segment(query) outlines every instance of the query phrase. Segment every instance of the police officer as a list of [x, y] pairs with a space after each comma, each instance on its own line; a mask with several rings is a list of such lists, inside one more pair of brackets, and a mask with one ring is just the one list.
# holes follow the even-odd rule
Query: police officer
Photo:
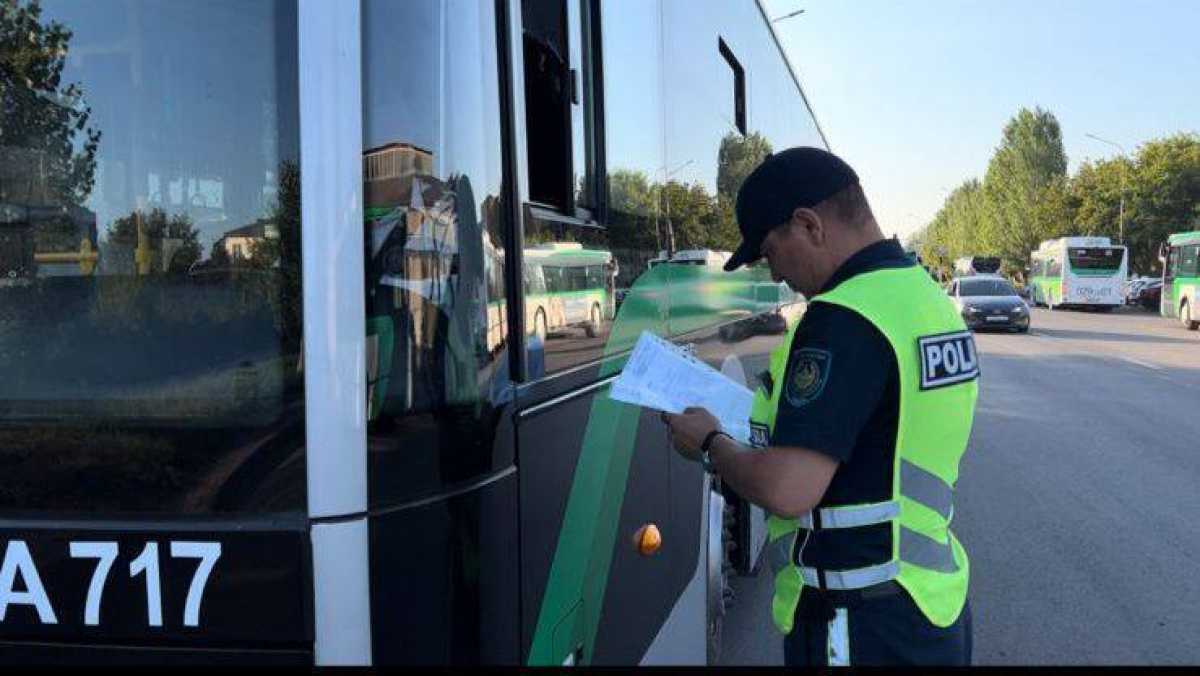
[[971, 638], [967, 555], [949, 529], [960, 459], [966, 449], [977, 395], [978, 360], [973, 341], [950, 300], [925, 271], [907, 256], [897, 241], [883, 238], [853, 169], [824, 149], [801, 147], [771, 155], [745, 181], [737, 197], [736, 212], [743, 242], [725, 267], [728, 271], [765, 257], [775, 281], [785, 281], [809, 300], [807, 313], [773, 354], [755, 396], [750, 449], [725, 434], [711, 413], [699, 408], [664, 417], [680, 454], [701, 462], [730, 488], [770, 512], [768, 554], [776, 575], [771, 617], [784, 638], [787, 665], [908, 664], [969, 665]]

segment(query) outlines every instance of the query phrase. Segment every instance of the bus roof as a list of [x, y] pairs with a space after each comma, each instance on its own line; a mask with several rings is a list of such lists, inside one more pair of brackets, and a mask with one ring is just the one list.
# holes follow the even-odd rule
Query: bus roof
[[728, 251], [724, 251], [708, 249], [687, 249], [678, 251], [669, 259], [673, 262], [692, 261], [701, 261], [713, 264], [724, 264], [733, 255]]
[[1115, 246], [1124, 249], [1123, 245], [1114, 245], [1109, 237], [1103, 236], [1070, 236], [1042, 241], [1039, 247], [1039, 251], [1052, 251], [1067, 248], [1081, 247], [1085, 248], [1098, 247], [1111, 247]]
[[584, 249], [581, 243], [561, 243], [545, 243], [524, 249], [524, 258], [532, 263], [571, 266], [606, 263], [612, 259], [611, 251], [600, 249]]
[[1168, 239], [1168, 243], [1173, 246], [1188, 244], [1200, 243], [1200, 230], [1194, 231], [1171, 234]]

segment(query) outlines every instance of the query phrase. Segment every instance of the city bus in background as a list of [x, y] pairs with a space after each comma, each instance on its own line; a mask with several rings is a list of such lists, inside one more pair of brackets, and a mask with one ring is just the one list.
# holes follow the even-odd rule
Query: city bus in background
[[1200, 231], [1173, 233], [1161, 247], [1159, 257], [1163, 264], [1163, 273], [1160, 306], [1160, 314], [1164, 317], [1176, 319], [1189, 330], [1196, 330], [1200, 325], [1200, 255]]
[[978, 274], [998, 274], [1001, 266], [1001, 258], [992, 256], [968, 256], [957, 259], [954, 264], [954, 272], [955, 276], [968, 276]]
[[657, 413], [614, 402], [607, 393], [643, 331], [661, 335], [753, 389], [784, 326], [804, 308], [761, 264], [726, 274], [720, 267], [738, 232], [729, 209], [746, 174], [768, 153], [794, 146], [828, 146], [760, 1], [713, 2], [701, 13], [687, 0], [291, 0], [78, 2], [15, 0], [0, 15], [34, 45], [5, 78], [0, 171], [0, 663], [575, 664], [704, 664], [718, 660], [732, 576], [758, 570], [766, 537], [763, 512], [674, 451]]
[[1030, 256], [1031, 300], [1035, 305], [1053, 308], [1060, 307], [1109, 311], [1124, 304], [1123, 286], [1127, 273], [1127, 249], [1121, 245], [1113, 245], [1108, 237], [1064, 237], [1045, 241]]
[[610, 251], [583, 248], [582, 244], [575, 242], [551, 242], [524, 249], [523, 280], [525, 291], [526, 324], [530, 331], [544, 339], [552, 333], [568, 327], [581, 327], [588, 337], [596, 337], [615, 314], [615, 283], [619, 266]]

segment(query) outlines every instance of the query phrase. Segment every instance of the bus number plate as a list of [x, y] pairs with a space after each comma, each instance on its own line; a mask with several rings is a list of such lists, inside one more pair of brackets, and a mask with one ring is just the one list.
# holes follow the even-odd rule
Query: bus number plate
[[137, 640], [145, 639], [291, 641], [303, 640], [309, 634], [302, 597], [304, 549], [300, 533], [272, 531], [150, 533], [98, 529], [88, 531], [71, 529], [63, 533], [35, 528], [0, 532], [0, 639]]

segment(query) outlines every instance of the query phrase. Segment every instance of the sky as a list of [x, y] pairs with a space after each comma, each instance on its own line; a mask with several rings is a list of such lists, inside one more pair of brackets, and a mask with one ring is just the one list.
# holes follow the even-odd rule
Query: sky
[[1200, 3], [1189, 0], [1152, 0], [1133, 2], [1094, 0], [764, 0], [770, 16], [776, 18], [802, 8], [805, 13], [774, 24], [833, 151], [855, 166], [885, 234], [905, 237], [932, 219], [948, 192], [968, 178], [982, 178], [1006, 121], [1022, 107], [1040, 106], [1054, 112], [1060, 123], [1071, 172], [1083, 161], [1120, 155], [1120, 150], [1085, 136], [1089, 133], [1113, 141], [1132, 154], [1144, 141], [1179, 132], [1200, 132]]

